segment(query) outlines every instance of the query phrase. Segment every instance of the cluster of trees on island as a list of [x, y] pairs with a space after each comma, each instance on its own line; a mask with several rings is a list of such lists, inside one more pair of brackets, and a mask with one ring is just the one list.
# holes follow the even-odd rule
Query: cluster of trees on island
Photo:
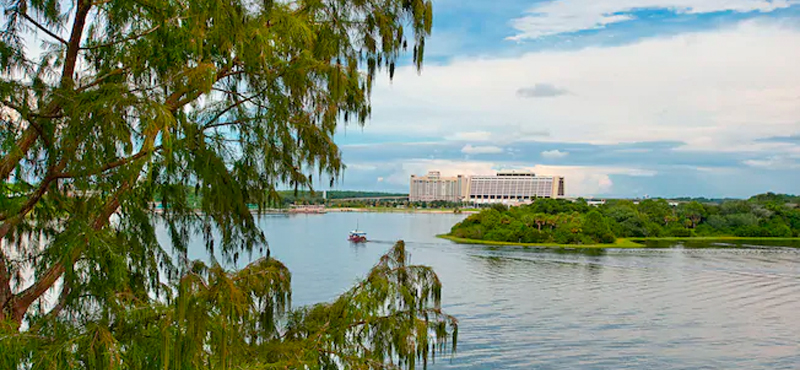
[[768, 193], [755, 196], [747, 200], [729, 200], [705, 203], [697, 201], [682, 202], [675, 206], [663, 199], [648, 199], [637, 202], [629, 200], [611, 200], [600, 206], [590, 206], [585, 200], [537, 199], [531, 204], [508, 208], [500, 203], [469, 217], [452, 227], [450, 236], [467, 239], [519, 243], [596, 244], [614, 243], [619, 238], [698, 237], [721, 237], [725, 236], [742, 237], [784, 238], [800, 236], [800, 197]]

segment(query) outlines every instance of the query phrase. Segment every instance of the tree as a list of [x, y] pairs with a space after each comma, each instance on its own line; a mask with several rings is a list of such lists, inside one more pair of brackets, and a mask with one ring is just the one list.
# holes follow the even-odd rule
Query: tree
[[691, 221], [691, 228], [695, 228], [700, 221], [705, 217], [706, 213], [704, 206], [700, 203], [696, 201], [690, 202], [679, 205], [678, 210], [679, 215], [686, 218]]
[[[239, 271], [226, 271], [217, 264], [209, 266], [196, 261], [179, 281], [175, 295], [164, 301], [147, 302], [127, 294], [119, 294], [108, 304], [63, 320], [57, 320], [38, 330], [40, 335], [11, 335], [0, 340], [0, 365], [3, 369], [26, 368], [26, 362], [33, 368], [120, 368], [143, 369], [180, 368], [246, 369], [251, 368], [333, 368], [338, 362], [344, 368], [362, 369], [383, 368], [391, 364], [413, 368], [418, 360], [425, 362], [429, 357], [447, 350], [445, 341], [435, 338], [446, 338], [457, 329], [456, 319], [443, 313], [440, 306], [441, 286], [434, 272], [428, 267], [409, 265], [404, 243], [400, 241], [381, 259], [364, 280], [332, 302], [289, 311], [291, 273], [276, 259], [260, 258]], [[54, 337], [68, 335], [68, 340], [57, 341]], [[76, 320], [84, 325], [73, 326], [71, 320]]]
[[636, 207], [632, 201], [624, 200], [620, 200], [611, 202], [611, 200], [602, 207], [602, 211], [604, 215], [613, 219], [617, 222], [623, 222], [628, 219], [632, 218], [636, 216]]
[[720, 212], [724, 215], [736, 214], [747, 213], [751, 212], [752, 208], [752, 204], [750, 202], [739, 200], [724, 201], [720, 206]]
[[770, 237], [792, 237], [792, 230], [780, 217], [774, 217], [764, 225], [764, 229], [766, 229]]
[[549, 215], [541, 213], [537, 213], [533, 215], [534, 223], [536, 224], [538, 232], [542, 230], [542, 225], [547, 224], [549, 224], [553, 219], [553, 217]]
[[592, 210], [583, 218], [582, 229], [583, 233], [591, 238], [596, 242], [607, 243], [612, 243], [615, 239], [608, 225], [606, 223], [601, 214], [597, 210]]
[[[263, 208], [278, 200], [276, 187], [283, 183], [296, 189], [311, 188], [324, 177], [333, 183], [345, 166], [332, 136], [340, 122], [363, 124], [371, 113], [369, 96], [377, 71], [386, 68], [391, 79], [400, 54], [410, 46], [415, 66], [421, 69], [425, 40], [432, 26], [431, 2], [426, 0], [349, 1], [345, 0], [248, 1], [178, 0], [58, 1], [9, 0], [6, 6], [7, 27], [0, 39], [0, 105], [0, 184], [15, 190], [0, 208], [0, 319], [6, 332], [26, 332], [16, 339], [39, 338], [48, 344], [25, 353], [29, 357], [75, 334], [111, 326], [110, 331], [96, 332], [98, 339], [131, 343], [115, 325], [127, 325], [128, 315], [152, 313], [157, 320], [168, 320], [170, 296], [186, 297], [188, 304], [201, 305], [212, 296], [181, 291], [233, 278], [212, 266], [207, 274], [199, 273], [185, 258], [189, 235], [201, 233], [210, 252], [219, 252], [226, 261], [236, 261], [242, 253], [265, 253], [266, 237], [256, 226], [248, 204]], [[77, 367], [109, 366], [121, 352], [78, 353], [78, 343], [62, 356], [91, 356], [76, 362]], [[414, 347], [403, 345], [368, 353], [343, 346], [335, 348], [365, 361], [391, 352], [410, 363]], [[173, 244], [165, 249], [156, 241], [154, 225], [158, 216], [166, 225]], [[24, 40], [44, 40], [41, 54], [30, 54]], [[435, 287], [434, 275], [422, 274], [415, 283]], [[153, 352], [134, 346], [123, 355], [150, 356]], [[343, 354], [318, 357], [318, 364], [335, 357], [346, 364]], [[256, 320], [241, 311], [230, 320]], [[162, 214], [157, 216], [152, 202], [157, 193]], [[408, 333], [409, 327], [402, 326], [384, 334]], [[46, 292], [57, 297], [50, 305], [43, 298]], [[249, 344], [269, 345], [264, 336]], [[207, 367], [226, 367], [211, 360]], [[348, 331], [331, 323], [330, 330]], [[416, 307], [389, 306], [401, 310]]]
[[667, 224], [668, 217], [673, 215], [672, 209], [667, 201], [663, 199], [655, 200], [648, 199], [641, 201], [638, 205], [638, 210], [651, 222], [661, 224]]

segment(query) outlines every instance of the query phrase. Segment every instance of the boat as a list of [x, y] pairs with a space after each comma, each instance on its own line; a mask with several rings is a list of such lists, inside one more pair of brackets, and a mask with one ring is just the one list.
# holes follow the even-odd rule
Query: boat
[[349, 233], [348, 239], [350, 242], [357, 243], [362, 243], [367, 241], [366, 234], [366, 232], [355, 230], [354, 230]]
[[356, 229], [350, 232], [348, 238], [349, 241], [355, 243], [362, 243], [367, 241], [366, 232], [360, 231], [358, 229], [358, 222], [357, 225]]

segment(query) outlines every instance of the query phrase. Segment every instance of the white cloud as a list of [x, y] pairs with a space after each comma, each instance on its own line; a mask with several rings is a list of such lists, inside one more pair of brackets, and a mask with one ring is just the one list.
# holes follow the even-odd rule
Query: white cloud
[[536, 141], [545, 139], [549, 137], [550, 133], [548, 128], [543, 128], [539, 129], [530, 127], [525, 124], [506, 124], [498, 125], [493, 121], [489, 121], [486, 126], [492, 125], [495, 132], [481, 131], [457, 132], [453, 134], [447, 134], [443, 139], [451, 141], [474, 142], [491, 142], [500, 144], [504, 144], [522, 141]]
[[476, 131], [472, 132], [458, 132], [454, 134], [445, 137], [446, 140], [459, 141], [488, 141], [492, 136], [491, 132], [483, 131]]
[[779, 170], [796, 169], [800, 168], [800, 162], [798, 159], [787, 156], [781, 156], [772, 156], [768, 158], [764, 159], [759, 159], [747, 160], [743, 162], [747, 166], [765, 169], [774, 170]]
[[609, 193], [611, 190], [613, 186], [613, 182], [612, 181], [608, 175], [600, 175], [598, 178], [597, 188], [599, 193]]
[[614, 150], [615, 152], [620, 153], [647, 153], [652, 152], [652, 149], [648, 148], [630, 148], [628, 149], [618, 149]]
[[[427, 65], [420, 77], [412, 68], [400, 68], [392, 85], [381, 83], [376, 88], [373, 100], [373, 119], [365, 129], [377, 134], [396, 135], [414, 132], [421, 136], [469, 139], [488, 138], [485, 143], [502, 146], [515, 141], [542, 141], [605, 144], [646, 141], [669, 141], [686, 142], [689, 149], [723, 150], [748, 145], [758, 138], [789, 135], [800, 131], [800, 71], [793, 62], [800, 59], [800, 32], [792, 26], [750, 21], [726, 29], [661, 38], [645, 39], [636, 43], [614, 47], [597, 47], [568, 51], [543, 51], [510, 58], [456, 60], [447, 65]], [[553, 99], [518, 99], [515, 91], [546, 80], [556, 86], [568, 86], [572, 94]], [[754, 150], [772, 150], [774, 143], [761, 143]]]
[[467, 143], [461, 150], [462, 153], [469, 154], [493, 154], [502, 153], [503, 149], [499, 147], [495, 146], [473, 146]]
[[557, 175], [565, 177], [565, 184], [567, 196], [585, 196], [610, 194], [615, 192], [614, 185], [611, 176], [617, 175], [643, 177], [649, 177], [657, 175], [657, 171], [637, 168], [623, 167], [601, 166], [592, 167], [588, 166], [559, 166], [538, 165], [524, 168], [540, 175]]
[[785, 8], [797, 3], [797, 0], [561, 0], [541, 2], [529, 9], [526, 16], [512, 20], [512, 26], [520, 32], [508, 39], [519, 40], [536, 38], [544, 36], [590, 29], [602, 28], [610, 24], [632, 20], [635, 16], [629, 13], [643, 9], [665, 9], [684, 14], [699, 14], [725, 11], [744, 12], [768, 12], [778, 9]]
[[540, 98], [555, 97], [569, 94], [570, 93], [567, 89], [560, 88], [548, 83], [538, 83], [531, 87], [521, 88], [517, 90], [517, 96], [521, 98]]
[[345, 166], [347, 166], [347, 170], [364, 171], [373, 171], [377, 169], [377, 166], [371, 164], [355, 163], [349, 163]]
[[559, 150], [552, 150], [548, 151], [545, 151], [541, 152], [541, 156], [545, 158], [552, 159], [556, 159], [563, 158], [569, 155], [569, 152], [563, 152]]
[[423, 175], [430, 171], [438, 171], [444, 176], [469, 175], [467, 176], [493, 174], [495, 170], [493, 163], [486, 162], [468, 161], [435, 160], [427, 159], [416, 159], [403, 161], [394, 165], [394, 169], [392, 174], [386, 178], [386, 182], [396, 185], [403, 186], [408, 186], [411, 174]]

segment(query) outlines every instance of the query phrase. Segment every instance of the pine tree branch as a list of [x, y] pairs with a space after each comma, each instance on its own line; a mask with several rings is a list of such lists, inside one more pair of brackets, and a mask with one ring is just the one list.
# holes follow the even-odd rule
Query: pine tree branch
[[46, 322], [53, 318], [57, 317], [60, 313], [66, 306], [68, 302], [69, 295], [72, 291], [70, 282], [64, 278], [61, 292], [60, 292], [58, 299], [58, 303], [47, 313], [45, 317], [37, 322], [37, 324], [33, 325], [29, 331], [37, 332], [41, 325]]
[[127, 67], [125, 68], [119, 68], [111, 71], [104, 75], [99, 77], [92, 82], [86, 85], [80, 87], [75, 91], [81, 92], [91, 88], [100, 84], [109, 78], [118, 75], [125, 73], [125, 72], [131, 68]]
[[34, 127], [29, 125], [23, 132], [21, 138], [17, 141], [15, 146], [0, 160], [0, 180], [6, 180], [14, 169], [27, 152], [35, 143], [39, 136], [39, 131]]
[[[11, 310], [12, 320], [18, 323], [21, 323], [30, 305], [43, 294], [52, 287], [65, 271], [63, 262], [57, 262], [46, 271], [43, 275], [39, 277], [33, 285], [18, 294], [13, 298]], [[77, 248], [72, 251], [74, 255]]]
[[106, 164], [99, 168], [84, 172], [77, 173], [73, 172], [62, 172], [53, 176], [59, 179], [80, 177], [97, 175], [107, 171], [130, 163], [138, 159], [158, 151], [164, 147], [160, 145], [148, 150], [143, 148], [138, 152], [130, 157], [120, 158], [112, 162]]
[[42, 180], [35, 192], [31, 194], [23, 205], [13, 216], [10, 214], [0, 214], [0, 221], [4, 221], [3, 225], [0, 228], [0, 239], [4, 238], [9, 232], [11, 227], [16, 226], [27, 213], [31, 211], [42, 197], [47, 191], [47, 188], [55, 178], [53, 176], [49, 175]]
[[251, 96], [237, 101], [219, 112], [204, 125], [203, 130], [206, 130], [210, 128], [222, 126], [226, 125], [226, 123], [213, 124], [224, 115], [242, 104], [249, 102], [254, 99], [260, 96], [262, 93], [262, 91]]
[[234, 121], [221, 122], [216, 124], [207, 125], [202, 128], [203, 131], [207, 130], [221, 127], [239, 125], [243, 124], [249, 120], [236, 120]]
[[52, 148], [52, 141], [45, 133], [41, 125], [37, 122], [36, 118], [46, 118], [44, 119], [60, 118], [60, 115], [50, 116], [40, 115], [40, 114], [31, 112], [21, 106], [5, 101], [0, 101], [0, 104], [14, 110], [28, 123], [29, 127], [33, 127], [36, 131], [37, 135], [42, 138], [45, 144], [48, 148]]
[[[175, 91], [165, 100], [165, 105], [169, 111], [174, 112], [203, 95], [202, 91], [196, 89], [193, 91]], [[244, 73], [244, 71], [232, 71], [232, 66], [224, 66], [218, 70], [215, 80], [215, 83], [220, 81], [225, 78]], [[235, 58], [232, 64], [238, 63]]]
[[31, 17], [25, 12], [18, 12], [19, 16], [20, 15], [30, 23], [32, 24], [37, 28], [56, 40], [65, 45], [69, 44], [67, 40], [57, 35], [39, 23]]
[[47, 115], [33, 112], [21, 106], [4, 100], [5, 101], [0, 101], [0, 104], [14, 110], [22, 117], [26, 119], [29, 123], [33, 124], [33, 118], [55, 119], [63, 117], [63, 115]]
[[[61, 88], [68, 89], [72, 89], [74, 85], [74, 79], [73, 75], [75, 71], [80, 44], [87, 17], [92, 4], [86, 0], [78, 0], [76, 13], [70, 38], [67, 47], [61, 78]], [[0, 180], [4, 180], [8, 178], [10, 174], [38, 139], [40, 135], [38, 131], [30, 125], [23, 133], [22, 137], [17, 141], [15, 149], [6, 154], [0, 161]], [[60, 104], [57, 100], [53, 100], [44, 111], [46, 116], [50, 116], [57, 115], [61, 108]]]
[[385, 369], [400, 370], [402, 367], [389, 363], [385, 363], [374, 360], [367, 357], [361, 357], [345, 354], [344, 352], [327, 349], [323, 348], [316, 349], [320, 352], [355, 362], [365, 362], [371, 366], [370, 368], [381, 369]]
[[[13, 306], [11, 310], [12, 318], [16, 323], [21, 323], [25, 314], [32, 303], [53, 286], [58, 279], [62, 276], [65, 271], [65, 264], [74, 264], [78, 259], [82, 253], [82, 248], [75, 247], [66, 259], [55, 263], [38, 278], [34, 284], [16, 295], [13, 299]], [[117, 210], [120, 204], [120, 196], [130, 189], [130, 183], [126, 181], [122, 183], [118, 190], [109, 198], [100, 213], [92, 224], [92, 228], [96, 231], [99, 231], [108, 224], [110, 216]]]
[[35, 206], [48, 190], [48, 188], [53, 181], [58, 178], [54, 175], [65, 168], [66, 164], [66, 160], [65, 159], [53, 166], [49, 167], [44, 179], [40, 183], [36, 191], [32, 194], [29, 197], [20, 209], [19, 209], [13, 217], [9, 214], [0, 214], [0, 221], [4, 221], [0, 229], [0, 241], [10, 232], [12, 228], [19, 224], [24, 218]]
[[124, 38], [116, 40], [101, 44], [89, 46], [80, 47], [81, 50], [93, 50], [113, 46], [117, 44], [123, 43], [137, 39], [145, 36], [154, 32], [159, 29], [162, 25], [157, 25], [149, 29], [138, 34], [134, 34]]
[[162, 147], [160, 145], [149, 150], [143, 149], [131, 157], [123, 158], [117, 160], [109, 163], [98, 169], [83, 173], [69, 173], [59, 172], [67, 165], [65, 160], [50, 169], [47, 176], [41, 181], [39, 186], [35, 192], [30, 195], [25, 203], [16, 213], [13, 217], [9, 214], [0, 214], [0, 221], [5, 221], [0, 228], [0, 239], [4, 238], [8, 233], [12, 227], [16, 226], [35, 206], [47, 191], [50, 184], [55, 180], [67, 178], [74, 178], [80, 176], [89, 176], [96, 175], [132, 162], [156, 151], [160, 150]]
[[[212, 87], [212, 90], [218, 92], [226, 94], [233, 95], [239, 98], [248, 98], [245, 94], [234, 91], [229, 90], [215, 87]], [[255, 97], [251, 97], [249, 102], [262, 109], [268, 110], [271, 108], [270, 107], [259, 102], [254, 102], [251, 100]], [[266, 89], [259, 93], [262, 94], [266, 91]]]
[[[55, 263], [31, 286], [13, 297], [13, 306], [10, 311], [14, 322], [21, 323], [25, 314], [32, 303], [53, 286], [57, 280], [65, 271], [65, 263], [74, 264], [83, 252], [81, 248], [76, 247], [72, 251], [67, 259]], [[120, 207], [120, 197], [129, 190], [138, 177], [143, 166], [137, 171], [133, 172], [131, 179], [123, 181], [117, 190], [106, 202], [100, 213], [92, 224], [92, 228], [96, 231], [99, 231], [107, 225], [110, 217]], [[157, 132], [154, 132], [146, 137], [142, 146], [142, 151], [150, 151], [155, 150], [153, 146]], [[66, 158], [55, 167], [52, 173], [60, 172], [66, 165]]]
[[77, 64], [78, 56], [80, 49], [80, 44], [83, 34], [83, 30], [90, 10], [92, 6], [91, 2], [87, 0], [77, 0], [77, 9], [66, 53], [64, 65], [61, 77], [61, 88], [70, 89], [74, 86], [74, 79], [73, 75]]

